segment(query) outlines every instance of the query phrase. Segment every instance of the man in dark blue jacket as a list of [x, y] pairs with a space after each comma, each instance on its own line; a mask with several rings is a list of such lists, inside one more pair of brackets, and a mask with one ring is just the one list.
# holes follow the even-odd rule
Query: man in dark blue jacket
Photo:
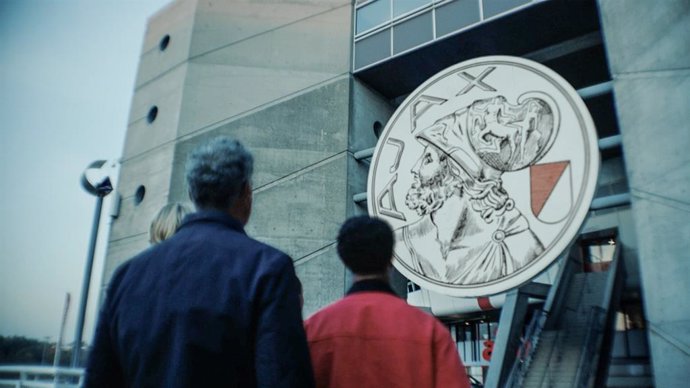
[[99, 319], [85, 378], [86, 388], [119, 387], [230, 387], [311, 388], [314, 383], [300, 312], [298, 284], [291, 258], [278, 250], [248, 237], [243, 228], [250, 216], [252, 200], [251, 181], [253, 158], [239, 142], [226, 138], [219, 138], [196, 150], [188, 159], [186, 175], [190, 196], [199, 211], [186, 217], [177, 233], [167, 240], [145, 251], [121, 266], [113, 277]]

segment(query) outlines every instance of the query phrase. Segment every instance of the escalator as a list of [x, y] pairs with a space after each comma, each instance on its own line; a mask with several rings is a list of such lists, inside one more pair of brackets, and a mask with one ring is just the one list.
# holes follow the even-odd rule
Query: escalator
[[[491, 361], [486, 387], [605, 387], [609, 378], [609, 372], [617, 306], [622, 292], [625, 273], [619, 247], [612, 249], [612, 261], [604, 266], [598, 266], [596, 272], [582, 272], [582, 268], [587, 268], [575, 252], [571, 252], [564, 260], [559, 278], [550, 289], [542, 310], [535, 312], [529, 325], [520, 330], [520, 320], [506, 322], [502, 316], [500, 325], [518, 326], [511, 330], [505, 329], [503, 333], [523, 333], [519, 338], [497, 338], [506, 344], [498, 362]], [[617, 371], [622, 367], [614, 366], [610, 371]], [[517, 346], [508, 346], [511, 342]]]

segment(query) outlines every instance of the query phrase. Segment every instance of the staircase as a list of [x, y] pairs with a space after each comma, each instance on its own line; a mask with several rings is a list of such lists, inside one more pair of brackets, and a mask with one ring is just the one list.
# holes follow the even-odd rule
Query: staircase
[[[542, 309], [535, 311], [529, 325], [524, 325], [525, 315], [520, 315], [520, 311], [525, 311], [526, 300], [524, 287], [509, 295], [511, 300], [502, 311], [495, 353], [490, 366], [486, 384], [489, 388], [540, 388], [637, 387], [653, 387], [653, 380], [648, 367], [636, 360], [611, 359], [615, 335], [614, 328], [618, 306], [624, 288], [625, 270], [623, 261], [620, 257], [620, 247], [616, 246], [610, 266], [605, 272], [579, 272], [580, 263], [576, 255], [565, 256], [556, 280], [549, 290]], [[510, 362], [510, 369], [504, 366]]]
[[578, 373], [582, 373], [581, 363], [588, 363], [592, 366], [597, 361], [583, 354], [586, 349], [588, 336], [594, 335], [598, 336], [602, 328], [605, 311], [600, 307], [606, 298], [608, 272], [595, 272], [593, 273], [578, 273], [573, 275], [561, 312], [560, 316], [551, 318], [557, 320], [556, 324], [552, 326], [558, 329], [542, 331], [540, 340], [529, 369], [521, 386], [532, 388], [543, 387], [558, 388], [573, 387], [581, 377]]

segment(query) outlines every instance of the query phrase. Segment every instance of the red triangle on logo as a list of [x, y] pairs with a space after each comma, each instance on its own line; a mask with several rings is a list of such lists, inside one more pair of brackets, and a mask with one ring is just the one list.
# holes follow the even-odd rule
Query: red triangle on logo
[[547, 163], [530, 166], [531, 209], [534, 215], [538, 217], [546, 202], [553, 191], [557, 183], [570, 163], [569, 161], [561, 161], [557, 162]]

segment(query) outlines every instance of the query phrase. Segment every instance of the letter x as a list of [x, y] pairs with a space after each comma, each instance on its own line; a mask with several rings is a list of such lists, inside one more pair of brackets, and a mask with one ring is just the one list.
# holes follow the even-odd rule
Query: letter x
[[457, 74], [469, 82], [460, 92], [455, 95], [458, 96], [466, 93], [476, 86], [485, 91], [490, 91], [494, 92], [497, 90], [482, 81], [485, 77], [491, 73], [497, 67], [491, 67], [484, 69], [480, 75], [476, 78], [464, 71]]

